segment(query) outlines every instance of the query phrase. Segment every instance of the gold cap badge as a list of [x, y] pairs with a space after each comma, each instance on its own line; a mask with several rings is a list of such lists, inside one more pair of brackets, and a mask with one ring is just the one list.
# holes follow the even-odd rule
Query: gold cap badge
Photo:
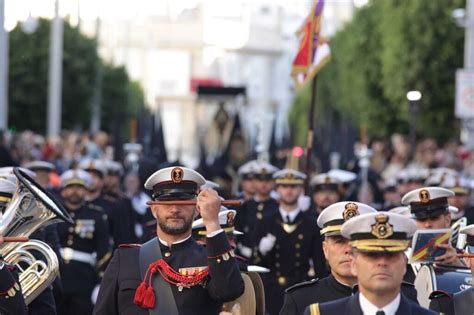
[[430, 200], [430, 195], [428, 190], [424, 189], [422, 189], [419, 193], [419, 198], [422, 203], [428, 203]]
[[385, 239], [393, 235], [393, 225], [392, 225], [388, 223], [389, 217], [383, 214], [382, 214], [375, 216], [376, 223], [372, 225], [372, 234], [378, 238], [379, 239]]
[[345, 209], [343, 212], [343, 217], [344, 221], [346, 221], [355, 216], [359, 215], [358, 209], [358, 205], [354, 203], [350, 202], [345, 205]]
[[174, 183], [180, 183], [183, 179], [183, 170], [181, 168], [177, 167], [175, 168], [173, 168], [171, 172], [171, 178]]
[[227, 225], [229, 226], [233, 226], [234, 224], [234, 213], [232, 212], [228, 212], [227, 215]]

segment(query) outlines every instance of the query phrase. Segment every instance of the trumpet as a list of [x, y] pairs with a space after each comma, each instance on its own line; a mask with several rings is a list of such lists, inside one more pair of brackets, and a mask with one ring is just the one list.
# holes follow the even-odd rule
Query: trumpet
[[[46, 288], [52, 283], [59, 273], [58, 260], [53, 250], [44, 242], [32, 240], [23, 243], [15, 242], [8, 242], [9, 238], [14, 238], [18, 241], [24, 240], [39, 228], [60, 221], [73, 222], [72, 218], [60, 203], [56, 202], [54, 197], [46, 191], [37, 183], [17, 167], [12, 171], [17, 178], [17, 189], [5, 210], [2, 221], [0, 221], [0, 233], [7, 241], [0, 245], [0, 253], [8, 264], [15, 265], [20, 269], [19, 278], [26, 304], [28, 304]], [[38, 252], [44, 257], [44, 261], [38, 260], [32, 255], [34, 251]]]

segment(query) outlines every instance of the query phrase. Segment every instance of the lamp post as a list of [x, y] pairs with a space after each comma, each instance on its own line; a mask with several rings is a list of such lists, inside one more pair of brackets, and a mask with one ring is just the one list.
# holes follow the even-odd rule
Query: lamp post
[[456, 109], [455, 113], [457, 117], [461, 119], [461, 141], [466, 144], [467, 148], [474, 150], [474, 112], [472, 109], [472, 102], [470, 101], [472, 98], [472, 86], [473, 88], [472, 78], [474, 75], [474, 0], [466, 0], [466, 9], [460, 8], [453, 10], [451, 17], [456, 25], [465, 29], [464, 56], [464, 69], [459, 69], [456, 74]]
[[7, 92], [8, 69], [8, 36], [6, 31], [4, 27], [5, 13], [5, 0], [0, 0], [0, 130], [7, 129], [8, 123], [8, 96]]
[[414, 154], [415, 150], [416, 142], [416, 128], [417, 118], [419, 111], [419, 101], [420, 101], [422, 97], [422, 93], [418, 91], [409, 91], [406, 96], [409, 102], [408, 110], [410, 114], [410, 157], [412, 158]]
[[61, 124], [62, 91], [62, 70], [63, 48], [63, 21], [59, 14], [59, 0], [55, 0], [55, 16], [52, 22], [51, 33], [49, 63], [48, 109], [47, 118], [47, 137], [53, 137], [59, 135]]

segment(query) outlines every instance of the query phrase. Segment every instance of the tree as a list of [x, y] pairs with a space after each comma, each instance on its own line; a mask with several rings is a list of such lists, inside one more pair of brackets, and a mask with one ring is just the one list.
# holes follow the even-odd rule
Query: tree
[[[454, 118], [454, 94], [455, 70], [462, 67], [463, 43], [463, 30], [455, 26], [450, 17], [452, 9], [465, 6], [465, 0], [438, 1], [422, 0], [387, 0], [383, 1], [373, 1], [356, 12], [352, 21], [331, 39], [332, 60], [320, 73], [318, 79], [317, 116], [324, 117], [324, 113], [331, 109], [338, 111], [344, 119], [350, 120], [359, 126], [366, 126], [370, 136], [386, 136], [396, 132], [407, 133], [409, 117], [407, 101], [405, 96], [407, 91], [416, 89], [422, 91], [421, 113], [418, 118], [417, 129], [420, 136], [432, 136], [444, 140], [457, 135], [458, 131]], [[290, 119], [292, 130], [296, 131], [295, 137], [300, 145], [307, 131], [306, 124], [310, 89], [305, 89], [296, 96]], [[329, 123], [323, 118], [320, 124]]]
[[[124, 67], [118, 67], [102, 62], [97, 53], [97, 42], [93, 39], [81, 34], [78, 29], [64, 22], [62, 93], [62, 128], [67, 129], [88, 129], [91, 117], [91, 106], [93, 94], [97, 83], [96, 76], [98, 67], [102, 66], [103, 78], [101, 86], [101, 116], [103, 130], [110, 132], [116, 132], [125, 137], [129, 129], [130, 116], [136, 117], [141, 108], [145, 107], [143, 92], [137, 82], [131, 82]], [[11, 126], [18, 130], [28, 129], [41, 133], [45, 133], [46, 127], [48, 80], [49, 46], [51, 24], [49, 20], [40, 19], [38, 28], [32, 35], [24, 34], [18, 25], [10, 34], [9, 109], [9, 121]]]
[[[18, 25], [10, 34], [9, 107], [9, 124], [19, 130], [29, 129], [42, 134], [46, 131], [47, 100], [48, 92], [48, 73], [50, 30], [51, 24], [49, 20], [40, 19], [38, 29], [32, 34], [25, 34]], [[95, 40], [86, 37], [66, 22], [64, 26], [63, 55], [62, 125], [66, 128], [83, 127], [90, 117], [90, 103], [93, 90], [94, 75], [96, 66], [99, 61]]]

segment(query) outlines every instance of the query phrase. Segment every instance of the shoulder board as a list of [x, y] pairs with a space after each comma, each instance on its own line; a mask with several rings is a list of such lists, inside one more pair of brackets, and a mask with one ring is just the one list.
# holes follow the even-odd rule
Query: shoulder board
[[141, 244], [121, 244], [117, 247], [122, 248], [138, 248], [142, 246]]
[[298, 283], [292, 286], [291, 286], [284, 291], [288, 293], [298, 288], [300, 288], [311, 285], [316, 284], [319, 280], [319, 278], [316, 278], [311, 280]]
[[447, 298], [452, 299], [452, 294], [449, 293], [441, 290], [435, 290], [437, 291], [433, 291], [429, 296], [429, 298], [430, 300], [445, 297], [449, 297]]
[[401, 284], [404, 286], [415, 288], [414, 284], [409, 282], [404, 281], [403, 280]]

